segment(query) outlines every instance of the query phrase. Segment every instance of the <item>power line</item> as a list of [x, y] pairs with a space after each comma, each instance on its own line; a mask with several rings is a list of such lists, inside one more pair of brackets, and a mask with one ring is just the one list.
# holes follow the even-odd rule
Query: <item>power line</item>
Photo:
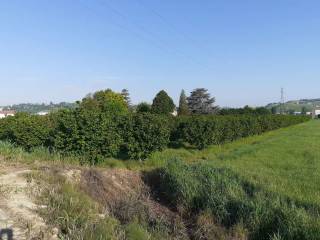
[[[173, 32], [174, 32], [178, 35], [190, 42], [194, 45], [199, 48], [204, 48], [203, 44], [202, 46], [198, 41], [196, 41], [183, 31], [182, 30], [178, 28], [168, 20], [160, 13], [156, 10], [149, 6], [150, 5], [145, 4], [143, 0], [135, 0], [146, 9], [148, 10], [153, 14], [158, 17], [161, 21], [169, 26]], [[206, 48], [205, 50], [211, 52], [211, 50]]]
[[[208, 69], [210, 68], [192, 57], [187, 55], [178, 49], [175, 49], [167, 45], [169, 44], [164, 41], [160, 40], [158, 36], [141, 25], [133, 22], [125, 15], [110, 4], [107, 1], [99, 0], [100, 5], [107, 8], [115, 14], [122, 18], [123, 20], [127, 22], [131, 25], [133, 25], [145, 34], [145, 35], [141, 34], [138, 32], [122, 24], [120, 24], [116, 22], [111, 22], [118, 27], [123, 29], [128, 32], [132, 34], [136, 37], [145, 41], [147, 41], [152, 44], [159, 49], [167, 52], [172, 54], [173, 53], [182, 57], [189, 61], [197, 64], [204, 68]], [[87, 5], [84, 6], [89, 9], [90, 9], [91, 12], [98, 13], [92, 8], [91, 8]], [[148, 38], [145, 37], [147, 34]]]

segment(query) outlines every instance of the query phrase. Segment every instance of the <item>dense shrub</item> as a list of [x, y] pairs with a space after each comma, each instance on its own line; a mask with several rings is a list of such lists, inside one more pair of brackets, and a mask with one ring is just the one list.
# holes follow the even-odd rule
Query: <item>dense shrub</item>
[[175, 133], [176, 137], [180, 138], [181, 141], [189, 143], [201, 149], [211, 144], [219, 144], [221, 136], [219, 136], [219, 123], [216, 118], [214, 118], [203, 116], [194, 116], [192, 117], [185, 117], [181, 118], [179, 122], [176, 126], [177, 129]]
[[122, 136], [119, 130], [119, 120], [120, 116], [117, 115], [113, 116], [97, 111], [85, 111], [82, 109], [77, 109], [73, 111], [63, 111], [56, 113], [53, 117], [54, 127], [51, 133], [52, 143], [52, 148], [64, 153], [71, 153], [83, 156], [92, 162], [90, 163], [96, 163], [100, 161], [105, 157], [117, 156], [120, 150], [120, 147], [123, 142]]
[[202, 149], [209, 145], [216, 144], [221, 144], [227, 142], [233, 141], [239, 138], [260, 134], [264, 132], [280, 128], [307, 121], [310, 117], [302, 116], [274, 115], [261, 115], [257, 116], [253, 115], [230, 115], [226, 116], [199, 116], [183, 117], [179, 119], [174, 131], [174, 136], [175, 140], [179, 139], [184, 142], [186, 142], [200, 149]]
[[254, 135], [306, 121], [309, 117], [299, 116], [268, 115], [188, 116], [174, 117], [170, 115], [160, 115], [149, 113], [129, 113], [122, 96], [109, 91], [95, 93], [94, 97], [87, 97], [74, 109], [58, 111], [47, 116], [39, 116], [20, 113], [15, 116], [0, 120], [0, 140], [7, 140], [29, 151], [36, 147], [47, 147], [52, 151], [56, 151], [66, 154], [74, 154], [93, 164], [103, 161], [107, 157], [118, 157], [120, 153], [134, 159], [145, 159], [153, 152], [162, 150], [170, 144], [178, 142], [187, 143], [201, 149], [213, 144], [220, 144], [241, 138]]
[[136, 108], [136, 112], [139, 113], [150, 113], [151, 111], [151, 105], [145, 102], [141, 102], [143, 103], [138, 104]]
[[250, 108], [252, 107], [246, 106], [242, 108], [225, 108], [219, 109], [218, 114], [221, 115], [238, 115], [242, 114], [251, 115], [256, 115], [271, 114], [271, 111], [268, 109], [264, 107]]
[[84, 156], [93, 163], [97, 163], [106, 157], [116, 157], [121, 151], [129, 157], [136, 159], [144, 159], [152, 152], [164, 149], [169, 143], [170, 130], [168, 117], [151, 114], [135, 114], [115, 115], [111, 116], [102, 112], [84, 110], [80, 108], [73, 111], [62, 111], [53, 115], [54, 128], [51, 133], [52, 139], [52, 147], [60, 152], [71, 153]]
[[200, 164], [190, 165], [178, 160], [171, 160], [168, 164], [162, 171], [159, 184], [160, 190], [165, 196], [167, 201], [172, 203], [177, 208], [193, 216], [200, 214], [204, 211], [210, 212], [217, 222], [228, 228], [242, 224], [249, 232], [249, 239], [267, 240], [274, 236], [279, 235], [280, 239], [290, 239], [303, 240], [320, 239], [320, 222], [302, 207], [298, 207], [293, 203], [274, 194], [268, 193], [255, 187], [242, 179], [229, 169], [219, 168], [214, 167], [207, 164]]
[[9, 141], [19, 146], [20, 146], [29, 151], [35, 147], [42, 146], [46, 146], [48, 145], [50, 126], [47, 116], [42, 116], [32, 115], [25, 113], [19, 113], [14, 117], [9, 117], [0, 121], [0, 140], [4, 140]]
[[125, 150], [130, 158], [139, 159], [144, 159], [150, 154], [155, 151], [162, 150], [169, 145], [170, 129], [169, 118], [165, 116], [145, 113], [141, 114], [129, 115], [126, 119], [123, 130], [125, 141]]

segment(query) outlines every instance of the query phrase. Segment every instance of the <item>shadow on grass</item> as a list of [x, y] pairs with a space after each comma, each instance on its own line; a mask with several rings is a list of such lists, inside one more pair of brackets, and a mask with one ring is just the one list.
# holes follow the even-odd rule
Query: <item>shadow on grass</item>
[[152, 198], [154, 199], [162, 205], [166, 207], [172, 211], [177, 212], [176, 206], [172, 203], [166, 194], [162, 191], [160, 186], [161, 182], [161, 175], [163, 174], [163, 170], [162, 168], [158, 168], [150, 171], [143, 171], [142, 174], [142, 179], [145, 185], [146, 184], [150, 189], [150, 193]]

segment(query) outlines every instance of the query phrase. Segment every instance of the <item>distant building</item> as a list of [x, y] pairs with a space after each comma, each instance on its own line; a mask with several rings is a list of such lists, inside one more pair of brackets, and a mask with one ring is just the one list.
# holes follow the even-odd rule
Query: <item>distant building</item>
[[13, 116], [17, 113], [15, 111], [11, 110], [1, 110], [0, 113], [0, 119], [11, 116]]
[[313, 114], [312, 114], [314, 118], [320, 118], [320, 108], [316, 109], [314, 109]]
[[44, 116], [49, 114], [49, 112], [45, 111], [40, 111], [42, 112], [38, 112], [37, 115]]
[[294, 111], [294, 115], [301, 115], [301, 112], [296, 111], [295, 113]]

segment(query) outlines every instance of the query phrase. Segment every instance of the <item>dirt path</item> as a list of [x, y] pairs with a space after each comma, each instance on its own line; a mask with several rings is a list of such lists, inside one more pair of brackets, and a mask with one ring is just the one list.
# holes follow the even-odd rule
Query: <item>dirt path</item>
[[27, 180], [25, 175], [32, 170], [24, 169], [9, 168], [7, 169], [1, 169], [0, 176], [0, 240], [11, 239], [17, 240], [46, 239], [58, 239], [51, 234], [48, 234], [48, 229], [42, 218], [38, 216], [35, 210], [37, 206], [32, 200], [30, 194], [32, 186]]

